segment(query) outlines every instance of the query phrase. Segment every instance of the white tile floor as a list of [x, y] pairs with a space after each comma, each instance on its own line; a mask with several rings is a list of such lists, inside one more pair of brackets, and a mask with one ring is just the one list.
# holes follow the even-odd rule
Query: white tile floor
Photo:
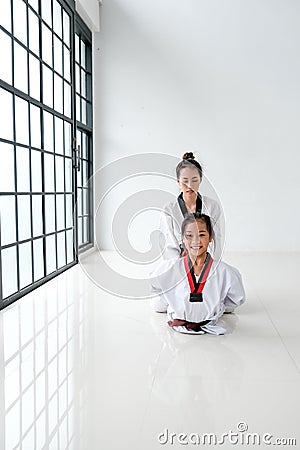
[[[181, 335], [168, 328], [165, 323], [165, 315], [153, 313], [147, 300], [123, 299], [101, 290], [84, 274], [87, 269], [99, 282], [105, 273], [95, 253], [76, 266], [0, 313], [0, 449], [101, 450], [153, 450], [161, 448], [222, 448], [226, 449], [271, 448], [263, 440], [264, 433], [270, 433], [264, 439], [275, 448], [275, 438], [296, 439], [296, 445], [288, 444], [284, 448], [300, 448], [300, 347], [299, 343], [300, 289], [300, 254], [237, 254], [226, 254], [225, 260], [239, 268], [243, 275], [247, 294], [247, 303], [234, 315], [227, 315], [226, 320], [232, 325], [233, 333], [225, 336], [199, 336]], [[214, 433], [220, 443], [222, 433], [235, 432], [226, 443], [210, 445], [196, 445], [197, 438], [202, 439], [204, 433]], [[122, 267], [117, 255], [107, 252], [106, 257], [117, 269]], [[241, 422], [247, 423], [248, 431], [237, 431], [237, 425]], [[140, 266], [140, 274], [135, 270], [135, 276], [142, 278], [147, 268]], [[132, 273], [132, 268], [128, 262], [128, 271]], [[170, 433], [176, 433], [173, 442]], [[247, 437], [252, 445], [246, 445]], [[121, 287], [114, 286], [116, 293]], [[261, 445], [256, 444], [260, 437]]]

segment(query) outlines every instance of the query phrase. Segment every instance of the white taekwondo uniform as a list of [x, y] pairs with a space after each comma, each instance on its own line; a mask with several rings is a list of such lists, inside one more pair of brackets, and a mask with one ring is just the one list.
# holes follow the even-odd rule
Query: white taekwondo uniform
[[[159, 231], [163, 234], [165, 242], [161, 238], [161, 249], [163, 250], [162, 259], [171, 259], [180, 255], [182, 246], [181, 227], [185, 215], [187, 210], [181, 193], [180, 196], [173, 202], [171, 202], [165, 206], [160, 217]], [[219, 203], [213, 199], [198, 193], [197, 205], [196, 206], [197, 211], [207, 215], [210, 217], [214, 233], [214, 247], [217, 251], [213, 251], [211, 244], [209, 250], [217, 260], [221, 258], [223, 243], [225, 237], [221, 231], [221, 209]]]
[[[224, 312], [233, 312], [236, 307], [244, 303], [245, 299], [245, 292], [243, 286], [241, 275], [237, 269], [224, 262], [220, 262], [210, 261], [211, 266], [208, 270], [206, 282], [205, 279], [200, 284], [197, 284], [191, 267], [191, 263], [188, 257], [179, 257], [168, 260], [164, 260], [151, 274], [150, 282], [153, 293], [158, 296], [151, 302], [157, 312], [167, 312], [168, 323], [177, 319], [198, 324], [205, 321], [210, 321], [205, 324], [197, 331], [192, 330], [183, 325], [178, 326], [170, 325], [177, 331], [194, 334], [195, 333], [202, 334], [205, 332], [215, 334], [222, 334], [226, 333], [226, 329], [218, 323], [218, 319], [222, 316]], [[191, 291], [201, 285], [202, 290], [202, 300], [198, 301], [191, 296]]]

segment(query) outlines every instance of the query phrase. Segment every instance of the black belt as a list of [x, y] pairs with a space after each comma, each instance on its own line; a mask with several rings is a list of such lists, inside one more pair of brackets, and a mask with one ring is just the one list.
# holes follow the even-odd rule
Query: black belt
[[172, 321], [168, 321], [169, 326], [173, 327], [176, 326], [185, 326], [188, 330], [192, 330], [197, 332], [202, 330], [200, 328], [212, 321], [210, 320], [206, 320], [201, 322], [195, 323], [197, 322], [191, 322], [179, 319], [175, 319]]

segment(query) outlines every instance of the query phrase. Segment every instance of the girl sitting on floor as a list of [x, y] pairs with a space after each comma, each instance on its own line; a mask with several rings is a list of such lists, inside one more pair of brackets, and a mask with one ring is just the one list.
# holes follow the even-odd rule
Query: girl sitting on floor
[[168, 318], [168, 325], [178, 332], [197, 334], [209, 333], [216, 334], [224, 334], [227, 330], [218, 321], [224, 312], [232, 312], [245, 301], [245, 294], [240, 273], [237, 269], [221, 261], [215, 262], [207, 250], [209, 245], [213, 238], [212, 224], [208, 215], [196, 213], [187, 215], [182, 224], [182, 240], [186, 256], [163, 261], [151, 275], [152, 292], [158, 295], [151, 301], [156, 312], [167, 312]]

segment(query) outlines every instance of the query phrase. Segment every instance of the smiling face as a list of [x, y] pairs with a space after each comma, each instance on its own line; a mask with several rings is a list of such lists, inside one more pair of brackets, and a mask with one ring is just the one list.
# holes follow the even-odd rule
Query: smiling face
[[201, 179], [199, 173], [197, 169], [191, 165], [191, 167], [185, 167], [180, 170], [180, 175], [178, 181], [178, 183], [184, 195], [189, 196], [193, 195], [198, 192], [201, 181]]
[[206, 253], [209, 244], [212, 240], [212, 236], [210, 236], [204, 221], [200, 219], [196, 219], [186, 225], [183, 236], [183, 242], [188, 253], [191, 258], [196, 258], [194, 257], [200, 256]]

